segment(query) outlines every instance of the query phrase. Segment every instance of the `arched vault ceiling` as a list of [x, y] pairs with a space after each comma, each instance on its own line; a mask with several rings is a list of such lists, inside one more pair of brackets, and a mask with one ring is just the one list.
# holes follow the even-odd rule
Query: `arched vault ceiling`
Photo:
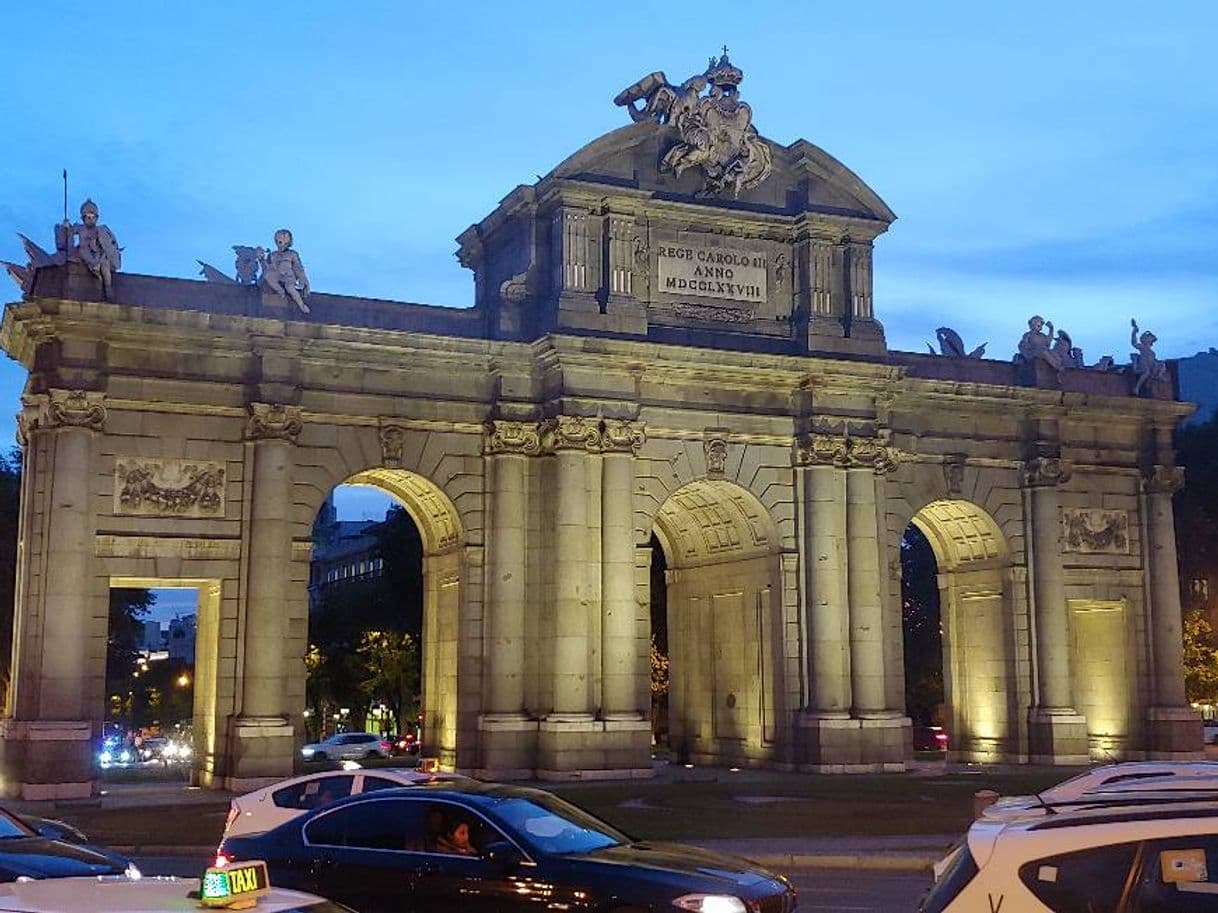
[[989, 514], [970, 502], [961, 500], [938, 500], [927, 505], [913, 518], [913, 522], [925, 533], [933, 548], [941, 570], [954, 569], [983, 562], [993, 562], [1006, 558], [1007, 548], [1003, 534]]
[[776, 546], [773, 525], [763, 506], [748, 492], [732, 483], [716, 480], [702, 480], [688, 484], [672, 494], [662, 505], [655, 518], [656, 529], [664, 545], [670, 566], [677, 567], [707, 564], [753, 557], [771, 552]]
[[410, 515], [420, 532], [425, 554], [442, 553], [458, 545], [462, 536], [460, 521], [455, 509], [447, 497], [435, 484], [408, 470], [379, 468], [364, 471], [347, 480], [347, 484], [368, 485], [384, 491], [399, 501]]

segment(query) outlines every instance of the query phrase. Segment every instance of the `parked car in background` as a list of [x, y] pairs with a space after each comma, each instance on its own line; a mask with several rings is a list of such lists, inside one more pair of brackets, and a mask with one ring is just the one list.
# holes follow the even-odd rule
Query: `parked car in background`
[[44, 836], [28, 823], [17, 816], [0, 810], [0, 882], [11, 882], [21, 879], [34, 879], [85, 876], [93, 877], [111, 875], [139, 877], [139, 870], [125, 857], [98, 846]]
[[406, 733], [399, 736], [389, 736], [388, 739], [391, 744], [391, 754], [395, 756], [412, 755], [417, 755], [421, 747], [421, 743], [414, 733]]
[[949, 738], [946, 730], [938, 726], [926, 726], [914, 725], [913, 730], [913, 751], [935, 751], [946, 752], [948, 748]]
[[1064, 911], [1116, 911], [1120, 913], [1200, 913], [1218, 908], [1218, 804], [1212, 791], [1155, 795], [1147, 792], [1107, 798], [1089, 794], [1054, 806], [1052, 815], [1027, 814], [995, 819], [983, 817], [974, 822], [966, 836], [935, 869], [940, 875], [919, 907], [920, 913], [970, 913], [1001, 908], [1022, 913], [1060, 913]]
[[360, 759], [390, 756], [391, 743], [378, 735], [366, 732], [346, 732], [333, 735], [323, 741], [304, 745], [301, 750], [302, 757], [307, 761]]
[[319, 772], [288, 779], [232, 799], [224, 833], [226, 837], [270, 830], [311, 810], [349, 796], [382, 789], [408, 787], [438, 781], [455, 782], [468, 781], [468, 778], [453, 774], [386, 767], [374, 771], [352, 770]]
[[689, 911], [705, 913], [789, 913], [797, 908], [795, 891], [786, 879], [750, 862], [697, 847], [636, 841], [609, 824], [543, 790], [476, 782], [462, 784], [440, 783], [354, 796], [308, 813], [266, 833], [223, 839], [216, 862], [265, 859], [275, 882], [322, 894], [364, 913], [378, 913], [408, 909], [537, 913], [542, 910], [629, 911]]

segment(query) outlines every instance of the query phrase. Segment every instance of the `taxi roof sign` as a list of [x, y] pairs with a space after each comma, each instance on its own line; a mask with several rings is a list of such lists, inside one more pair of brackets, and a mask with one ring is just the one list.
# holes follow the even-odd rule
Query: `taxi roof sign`
[[236, 910], [254, 907], [258, 899], [270, 892], [269, 875], [265, 861], [257, 860], [232, 864], [222, 867], [210, 867], [205, 871], [200, 884], [200, 899], [203, 906], [211, 908], [222, 908]]

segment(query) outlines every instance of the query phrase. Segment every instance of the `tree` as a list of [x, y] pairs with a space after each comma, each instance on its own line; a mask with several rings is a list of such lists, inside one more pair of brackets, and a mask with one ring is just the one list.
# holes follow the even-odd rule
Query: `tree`
[[[131, 725], [141, 725], [150, 722], [150, 705], [157, 689], [144, 672], [137, 668], [143, 631], [142, 621], [155, 603], [157, 595], [146, 589], [117, 589], [110, 590], [107, 642], [106, 687], [111, 714], [117, 713]], [[112, 699], [117, 694], [118, 702]]]
[[1190, 702], [1211, 704], [1218, 703], [1218, 639], [1204, 612], [1198, 608], [1186, 613], [1183, 622], [1183, 639], [1186, 697]]
[[900, 550], [902, 574], [902, 615], [904, 635], [905, 693], [907, 712], [915, 724], [928, 725], [936, 719], [944, 699], [941, 618], [937, 580], [937, 566], [932, 547], [922, 532], [911, 523], [902, 539]]
[[383, 704], [391, 711], [395, 724], [395, 732], [402, 733], [407, 714], [412, 719], [417, 716], [416, 696], [419, 690], [420, 672], [420, 658], [417, 640], [410, 633], [374, 630], [364, 632], [359, 649], [366, 671], [363, 688], [370, 704]]
[[9, 679], [15, 606], [15, 588], [19, 507], [21, 472], [21, 452], [14, 448], [6, 455], [0, 453], [0, 686], [3, 690], [0, 694], [7, 695]]
[[1182, 602], [1185, 610], [1204, 609], [1209, 612], [1211, 624], [1216, 621], [1214, 597], [1218, 597], [1218, 416], [1208, 422], [1181, 427], [1176, 434], [1177, 462], [1185, 468], [1185, 485], [1173, 500]]

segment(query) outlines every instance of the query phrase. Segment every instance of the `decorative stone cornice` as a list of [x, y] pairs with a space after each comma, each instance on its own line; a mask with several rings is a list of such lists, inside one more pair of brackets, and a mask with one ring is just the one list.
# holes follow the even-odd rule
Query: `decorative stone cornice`
[[387, 468], [400, 468], [403, 462], [404, 444], [406, 436], [406, 429], [400, 425], [388, 423], [380, 426], [378, 433], [382, 451], [382, 465]]
[[646, 440], [645, 430], [641, 423], [617, 419], [607, 419], [602, 423], [601, 436], [601, 448], [603, 452], [624, 452], [636, 455]]
[[1170, 495], [1178, 491], [1183, 487], [1185, 479], [1184, 467], [1156, 465], [1143, 476], [1143, 484], [1147, 493], [1162, 493]]
[[245, 439], [254, 441], [278, 439], [295, 443], [304, 426], [300, 407], [280, 404], [249, 403], [247, 407], [249, 414], [245, 431]]
[[538, 423], [495, 420], [486, 422], [483, 444], [485, 453], [489, 455], [506, 454], [513, 454], [529, 456], [537, 455], [542, 450], [542, 431]]
[[897, 448], [887, 446], [884, 439], [879, 437], [854, 437], [847, 434], [842, 435], [815, 433], [800, 438], [797, 443], [795, 457], [797, 465], [812, 466], [831, 466], [844, 469], [870, 469], [881, 474], [894, 470], [900, 464], [901, 454]]
[[547, 451], [572, 450], [584, 450], [594, 453], [600, 449], [602, 438], [601, 425], [599, 421], [578, 416], [559, 415], [545, 421], [542, 427], [542, 448]]
[[1024, 484], [1029, 487], [1038, 487], [1055, 486], [1067, 482], [1072, 474], [1072, 465], [1056, 457], [1037, 456], [1026, 460], [1023, 466], [1023, 474]]

